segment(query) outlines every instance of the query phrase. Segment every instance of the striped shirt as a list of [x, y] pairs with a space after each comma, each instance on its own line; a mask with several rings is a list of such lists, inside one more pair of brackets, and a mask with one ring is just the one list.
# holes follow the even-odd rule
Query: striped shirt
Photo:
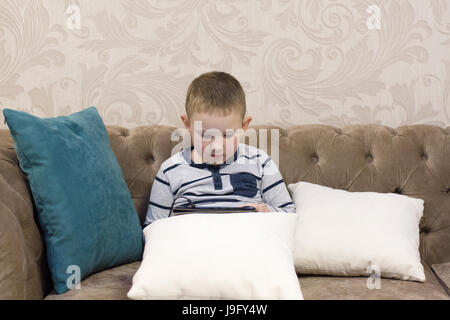
[[151, 191], [149, 204], [144, 227], [156, 220], [168, 217], [173, 202], [176, 198], [174, 207], [188, 204], [188, 200], [184, 198], [177, 198], [183, 196], [188, 198], [198, 207], [204, 206], [225, 207], [238, 207], [248, 202], [253, 203], [265, 203], [272, 212], [295, 212], [295, 207], [281, 175], [275, 163], [266, 152], [255, 147], [239, 143], [232, 159], [228, 159], [226, 164], [214, 165], [203, 163], [194, 163], [191, 158], [192, 146], [175, 154], [163, 162], [156, 175]]

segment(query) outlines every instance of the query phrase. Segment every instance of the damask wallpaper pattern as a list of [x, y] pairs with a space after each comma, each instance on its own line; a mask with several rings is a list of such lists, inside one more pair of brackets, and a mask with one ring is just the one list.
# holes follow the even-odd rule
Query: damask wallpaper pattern
[[[115, 124], [131, 128], [139, 125], [160, 124], [182, 126], [179, 116], [184, 112], [185, 94], [190, 81], [203, 72], [219, 70], [233, 74], [242, 84], [246, 92], [248, 113], [254, 118], [252, 124], [272, 124], [284, 127], [297, 124], [318, 123], [340, 126], [356, 123], [377, 123], [395, 127], [406, 124], [432, 124], [445, 127], [450, 125], [450, 0], [178, 0], [0, 0], [0, 108], [8, 107], [47, 117], [69, 114], [90, 106], [96, 106], [107, 124]], [[0, 114], [2, 129], [6, 127]]]

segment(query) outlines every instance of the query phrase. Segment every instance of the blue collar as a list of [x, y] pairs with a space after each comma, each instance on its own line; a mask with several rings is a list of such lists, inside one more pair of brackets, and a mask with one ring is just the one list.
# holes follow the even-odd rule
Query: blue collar
[[[191, 158], [191, 152], [194, 148], [194, 146], [189, 147], [191, 148], [186, 148], [182, 151], [182, 155], [187, 162], [193, 167], [199, 168], [201, 169], [206, 168], [215, 170], [222, 168], [222, 167], [227, 165], [226, 161], [223, 163], [218, 165], [214, 165], [206, 163], [194, 163]], [[239, 153], [239, 144], [233, 156], [233, 162], [237, 160]]]

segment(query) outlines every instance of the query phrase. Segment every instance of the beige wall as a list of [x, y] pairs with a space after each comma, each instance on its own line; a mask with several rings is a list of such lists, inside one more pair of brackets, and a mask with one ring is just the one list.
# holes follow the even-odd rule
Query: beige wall
[[[229, 72], [242, 82], [246, 92], [248, 113], [254, 118], [253, 124], [275, 124], [284, 127], [295, 124], [320, 123], [338, 126], [354, 123], [378, 123], [395, 127], [404, 124], [421, 124], [450, 125], [450, 0], [319, 0], [315, 1], [289, 0], [166, 1], [134, 0], [0, 0], [0, 107], [9, 107], [47, 117], [70, 114], [92, 105], [97, 107], [106, 123], [132, 127], [154, 123], [181, 126], [179, 115], [184, 112], [185, 92], [191, 80], [203, 72], [217, 70]], [[68, 28], [67, 21], [74, 14], [66, 14], [66, 8], [73, 3], [81, 9], [81, 30]], [[375, 4], [380, 10], [381, 29], [368, 28], [367, 22], [374, 24], [373, 15], [365, 10]], [[0, 114], [2, 128], [6, 127]]]

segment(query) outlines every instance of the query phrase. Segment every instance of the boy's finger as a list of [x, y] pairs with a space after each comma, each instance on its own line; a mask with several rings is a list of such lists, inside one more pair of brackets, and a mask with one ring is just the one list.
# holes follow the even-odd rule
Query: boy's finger
[[255, 206], [250, 203], [246, 203], [244, 204], [239, 207], [250, 206]]

